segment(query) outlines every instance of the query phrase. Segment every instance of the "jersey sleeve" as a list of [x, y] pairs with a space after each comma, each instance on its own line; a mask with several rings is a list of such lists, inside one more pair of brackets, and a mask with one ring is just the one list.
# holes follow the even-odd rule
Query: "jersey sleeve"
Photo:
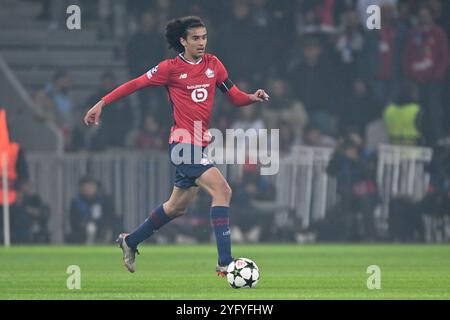
[[136, 91], [142, 88], [150, 86], [157, 86], [168, 85], [170, 76], [169, 68], [169, 64], [167, 60], [160, 63], [156, 66], [151, 69], [146, 73], [137, 78], [127, 82], [123, 84], [106, 95], [102, 99], [105, 104], [109, 104], [131, 94]]
[[169, 62], [170, 61], [166, 60], [160, 63], [156, 66], [152, 68], [145, 74], [148, 80], [148, 86], [161, 86], [168, 85], [169, 83], [170, 73], [169, 66]]
[[240, 107], [246, 106], [252, 104], [254, 101], [251, 100], [249, 94], [242, 91], [234, 85], [231, 85], [231, 88], [225, 93], [226, 95], [233, 105]]
[[217, 65], [216, 67], [217, 69], [216, 85], [219, 86], [226, 80], [228, 79], [228, 72], [227, 70], [221, 61], [216, 57]]

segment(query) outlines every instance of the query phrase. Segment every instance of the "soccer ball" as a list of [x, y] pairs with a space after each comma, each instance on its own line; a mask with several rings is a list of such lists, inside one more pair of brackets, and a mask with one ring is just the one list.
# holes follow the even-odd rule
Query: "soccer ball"
[[254, 288], [257, 284], [260, 278], [260, 274], [258, 266], [251, 260], [247, 258], [238, 258], [233, 261], [228, 265], [227, 270], [227, 279], [229, 284], [234, 288]]

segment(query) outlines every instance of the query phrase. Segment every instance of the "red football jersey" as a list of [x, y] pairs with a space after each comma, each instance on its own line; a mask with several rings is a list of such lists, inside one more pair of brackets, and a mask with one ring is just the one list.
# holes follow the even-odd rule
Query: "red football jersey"
[[[168, 142], [182, 142], [183, 138], [172, 134], [176, 129], [184, 129], [189, 132], [191, 143], [205, 146], [210, 142], [208, 131], [216, 86], [225, 81], [228, 77], [227, 71], [219, 59], [215, 56], [211, 54], [206, 54], [195, 64], [187, 60], [180, 54], [176, 58], [163, 61], [146, 73], [147, 81], [147, 86], [166, 86], [173, 111], [174, 124], [171, 129], [171, 134]], [[201, 121], [201, 135], [199, 128], [195, 131], [196, 135], [194, 135], [194, 121]]]
[[[128, 95], [144, 87], [151, 86], [166, 86], [173, 110], [174, 124], [171, 129], [169, 141], [182, 142], [205, 146], [209, 143], [211, 138], [208, 130], [216, 86], [220, 86], [222, 91], [226, 93], [230, 101], [236, 106], [245, 106], [254, 102], [247, 93], [241, 91], [229, 81], [227, 71], [218, 58], [211, 54], [205, 54], [196, 64], [187, 60], [180, 54], [176, 58], [163, 61], [143, 75], [120, 86], [102, 98], [106, 105]], [[177, 129], [183, 129], [182, 135]]]

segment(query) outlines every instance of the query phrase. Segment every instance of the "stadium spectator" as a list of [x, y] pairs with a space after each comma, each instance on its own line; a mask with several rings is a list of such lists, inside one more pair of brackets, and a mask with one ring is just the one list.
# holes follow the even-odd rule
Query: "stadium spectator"
[[251, 18], [254, 22], [256, 26], [265, 27], [269, 26], [270, 22], [270, 17], [271, 13], [268, 9], [268, 5], [267, 0], [253, 0], [252, 2], [253, 6], [251, 12]]
[[[238, 109], [236, 118], [229, 128], [230, 129], [239, 130], [235, 132], [238, 139], [245, 139], [245, 143], [250, 147], [257, 147], [258, 143], [258, 138], [259, 130], [267, 128], [264, 122], [260, 116], [257, 115], [261, 112], [257, 107], [253, 106], [249, 106], [246, 108], [242, 108]], [[253, 132], [255, 133], [255, 135], [246, 133]], [[238, 144], [234, 147], [237, 148]]]
[[[214, 108], [212, 118], [212, 124], [213, 122], [215, 127], [223, 132], [230, 127], [235, 120], [236, 120], [236, 116], [239, 111], [239, 108], [231, 107], [226, 99], [222, 95], [218, 95], [216, 102], [217, 107]], [[237, 79], [235, 83], [237, 86], [243, 90], [249, 91], [251, 87], [250, 86], [249, 82], [243, 79]]]
[[429, 167], [430, 175], [430, 192], [434, 191], [439, 190], [443, 193], [450, 185], [450, 134], [448, 134], [446, 138], [439, 140], [437, 144], [433, 150], [433, 158], [431, 162]]
[[43, 120], [55, 124], [62, 132], [65, 138], [65, 145], [68, 146], [71, 128], [76, 118], [74, 115], [74, 105], [70, 93], [72, 86], [72, 80], [68, 71], [64, 70], [61, 70], [54, 73], [52, 79], [48, 82], [43, 90], [36, 93], [34, 98], [37, 109], [36, 108], [37, 115]]
[[301, 33], [318, 33], [316, 32], [332, 33], [336, 31], [335, 10], [336, 2], [338, 1], [332, 0], [305, 0], [300, 2], [298, 9], [303, 13], [301, 17], [300, 27]]
[[358, 73], [357, 68], [361, 57], [361, 53], [365, 42], [364, 36], [358, 17], [356, 10], [347, 10], [343, 16], [343, 26], [342, 31], [338, 34], [335, 47], [338, 57], [339, 64], [338, 66], [339, 78], [342, 86], [341, 90], [347, 93]]
[[[270, 45], [275, 48], [279, 45], [284, 47], [284, 43], [280, 42], [281, 38], [278, 35], [278, 31], [272, 26], [274, 21], [271, 10], [269, 8], [269, 0], [252, 0], [250, 3], [250, 12], [249, 17], [253, 29], [252, 46], [253, 51], [257, 53], [258, 58], [253, 61], [253, 67], [260, 72], [256, 80], [260, 83], [269, 77], [267, 75], [275, 73], [279, 65], [278, 60], [282, 58], [285, 50], [268, 50], [267, 45], [267, 39], [269, 38], [275, 41]], [[271, 63], [267, 63], [267, 61], [271, 61]]]
[[134, 78], [139, 76], [148, 71], [150, 67], [151, 67], [164, 57], [165, 52], [163, 47], [158, 48], [154, 43], [159, 43], [162, 39], [162, 35], [157, 30], [155, 13], [149, 11], [141, 13], [140, 17], [138, 31], [131, 37], [127, 44], [127, 59], [130, 76]]
[[381, 20], [382, 28], [371, 30], [366, 32], [362, 57], [359, 67], [360, 73], [368, 83], [378, 106], [381, 110], [397, 96], [399, 88], [398, 84], [402, 78], [402, 73], [401, 62], [407, 31], [407, 26], [395, 20], [395, 9], [391, 4], [386, 4], [381, 7]]
[[395, 101], [386, 107], [383, 115], [390, 143], [392, 144], [409, 145], [417, 145], [421, 139], [421, 128], [423, 127], [421, 124], [421, 108], [418, 102], [418, 90], [415, 84], [408, 82], [403, 84], [398, 97]]
[[[17, 193], [17, 198], [15, 202], [10, 205], [10, 240], [12, 244], [26, 244], [31, 243], [31, 219], [26, 212], [25, 208], [22, 204], [22, 195], [19, 193]], [[3, 229], [2, 231], [2, 237], [3, 235]], [[3, 225], [3, 222], [0, 224]], [[3, 212], [2, 217], [3, 219]]]
[[41, 4], [41, 10], [37, 16], [36, 15], [36, 19], [45, 21], [50, 19], [51, 17], [50, 9], [51, 1], [52, 0], [33, 0], [33, 2], [36, 2]]
[[425, 240], [427, 242], [450, 242], [450, 184], [447, 188], [434, 190], [426, 195], [417, 206], [418, 212], [423, 219], [418, 221], [423, 229], [423, 238], [413, 240]]
[[115, 221], [115, 213], [113, 204], [111, 199], [102, 193], [99, 183], [94, 179], [86, 177], [80, 180], [79, 187], [79, 192], [72, 200], [70, 206], [70, 233], [67, 240], [72, 243], [86, 243], [90, 244], [97, 243], [108, 243], [112, 241], [112, 233]]
[[419, 82], [420, 98], [420, 104], [424, 109], [424, 133], [425, 137], [429, 143], [434, 143], [438, 139], [444, 137], [443, 117], [444, 113], [442, 103], [442, 94], [443, 82], [449, 63], [449, 53], [447, 37], [443, 29], [434, 23], [433, 13], [429, 7], [422, 7], [419, 11], [419, 23], [408, 35], [405, 51], [404, 60], [404, 68], [406, 76], [410, 79]]
[[302, 138], [300, 142], [300, 144], [307, 146], [314, 147], [329, 147], [333, 148], [336, 146], [336, 142], [333, 138], [322, 133], [318, 127], [313, 124], [309, 124], [311, 125], [306, 126], [303, 132]]
[[[141, 14], [140, 18], [139, 29], [130, 39], [127, 44], [126, 52], [129, 74], [132, 79], [140, 76], [145, 73], [165, 57], [165, 51], [163, 46], [154, 45], [163, 41], [163, 36], [157, 29], [157, 18], [154, 12], [147, 11]], [[142, 117], [149, 112], [153, 112], [154, 116], [161, 112], [160, 108], [162, 99], [161, 94], [155, 94], [154, 90], [147, 88], [138, 92], [140, 112]]]
[[[223, 59], [224, 64], [233, 66], [229, 73], [235, 78], [245, 78], [253, 82], [263, 81], [262, 74], [266, 67], [267, 62], [260, 59], [254, 59], [262, 53], [258, 44], [261, 43], [261, 37], [265, 39], [265, 34], [260, 31], [265, 29], [258, 29], [251, 17], [251, 8], [248, 2], [234, 0], [231, 5], [231, 14], [230, 19], [227, 24], [227, 28], [220, 30], [222, 36], [228, 39], [232, 39], [233, 48], [247, 48], [240, 52], [240, 57], [231, 61], [228, 60], [229, 56], [225, 55]], [[231, 48], [227, 47], [218, 47], [218, 52], [226, 52]], [[256, 45], [252, 46], [248, 46], [248, 39], [254, 39]], [[226, 41], [221, 41], [222, 46], [226, 44]], [[257, 30], [261, 32], [259, 34]]]
[[[416, 21], [416, 17], [413, 13], [414, 8], [413, 1], [402, 0], [398, 2], [398, 4], [396, 8], [398, 13], [396, 19], [397, 24], [399, 28], [404, 29], [407, 33], [411, 27], [417, 23]], [[406, 36], [408, 34], [405, 34], [405, 38]]]
[[284, 80], [280, 78], [275, 78], [270, 80], [268, 85], [271, 93], [271, 99], [267, 107], [263, 109], [263, 117], [266, 124], [269, 129], [276, 128], [281, 128], [280, 122], [282, 121], [290, 124], [295, 129], [295, 136], [299, 136], [308, 122], [309, 118], [303, 104], [292, 96], [288, 83]]
[[427, 3], [428, 7], [429, 6], [432, 11], [434, 19], [435, 20], [437, 25], [438, 25], [444, 30], [446, 34], [448, 39], [450, 39], [450, 23], [449, 25], [450, 17], [450, 4], [448, 1], [442, 0], [431, 0], [427, 1]]
[[299, 143], [300, 137], [297, 133], [298, 131], [295, 125], [288, 121], [281, 119], [279, 122], [279, 151], [281, 156], [289, 155], [292, 151], [293, 146]]
[[[70, 136], [70, 142], [67, 151], [73, 152], [102, 151], [109, 148], [116, 147], [121, 147], [125, 146], [125, 137], [132, 128], [133, 118], [133, 109], [120, 100], [116, 108], [106, 109], [104, 114], [107, 121], [103, 122], [98, 126], [87, 128], [81, 122], [76, 124], [73, 129]], [[87, 98], [85, 103], [77, 109], [78, 113], [82, 112], [86, 105], [90, 105], [98, 95], [105, 94], [116, 86], [116, 77], [114, 73], [108, 71], [101, 74], [99, 81], [99, 86], [95, 92]], [[81, 114], [76, 117], [81, 119]]]
[[339, 128], [342, 133], [347, 127], [356, 127], [359, 133], [363, 133], [366, 126], [372, 121], [381, 116], [382, 110], [376, 103], [365, 81], [361, 79], [356, 79], [353, 83], [351, 92], [344, 97], [341, 106], [338, 111], [339, 119]]
[[385, 125], [384, 120], [380, 117], [369, 123], [366, 127], [364, 133], [365, 146], [365, 150], [367, 154], [373, 154], [377, 152], [379, 145], [384, 144], [389, 144], [389, 138], [387, 134]]
[[424, 219], [425, 242], [450, 242], [450, 133], [446, 138], [439, 140], [433, 151], [433, 159], [429, 167], [431, 179], [427, 194], [418, 205], [420, 213]]
[[54, 73], [51, 81], [46, 84], [44, 90], [37, 92], [35, 97], [39, 115], [46, 120], [60, 126], [66, 126], [70, 124], [72, 120], [71, 118], [73, 109], [73, 104], [69, 95], [69, 91], [71, 87], [71, 78], [68, 71], [62, 70]]
[[[267, 12], [268, 26], [266, 27], [267, 35], [263, 43], [263, 50], [268, 56], [267, 61], [271, 62], [264, 67], [268, 69], [268, 73], [267, 78], [272, 77], [281, 77], [286, 71], [286, 62], [289, 61], [289, 55], [292, 48], [293, 50], [291, 40], [296, 39], [297, 35], [297, 31], [294, 27], [295, 21], [295, 3], [290, 1], [269, 1], [265, 0], [264, 7]], [[271, 48], [291, 48], [288, 50], [268, 50], [267, 43], [267, 36], [271, 38]], [[279, 30], [282, 30], [283, 36], [280, 36]], [[259, 15], [253, 15], [257, 17]]]
[[140, 130], [131, 133], [128, 139], [129, 140], [128, 144], [135, 148], [139, 150], [152, 149], [164, 149], [166, 141], [166, 137], [164, 136], [163, 131], [159, 124], [153, 115], [147, 114], [143, 120]]
[[115, 17], [118, 17], [114, 13], [118, 11], [114, 9], [113, 1], [109, 0], [97, 0], [98, 9], [97, 14], [98, 12], [98, 23], [99, 21], [98, 33], [99, 39], [103, 40], [104, 39], [111, 39], [115, 37], [120, 37], [120, 34], [115, 32]]
[[149, 242], [163, 243], [164, 241], [168, 241], [176, 243], [196, 243], [200, 242], [204, 243], [212, 240], [211, 227], [209, 219], [204, 213], [208, 211], [210, 206], [210, 200], [207, 193], [200, 191], [195, 198], [192, 204], [187, 209], [187, 214], [174, 221], [174, 227], [162, 230], [156, 234], [154, 238], [153, 237], [147, 240]]
[[[125, 139], [132, 127], [133, 119], [133, 113], [129, 106], [123, 101], [118, 101], [113, 108], [106, 108], [104, 114], [103, 120], [98, 128], [94, 128], [94, 132], [90, 142], [90, 149], [93, 151], [101, 151], [110, 148], [125, 147]], [[114, 73], [110, 72], [104, 72], [100, 78], [100, 85], [96, 92], [89, 97], [85, 103], [85, 105], [90, 105], [94, 104], [98, 96], [105, 95], [117, 86], [116, 77]], [[83, 130], [87, 130], [84, 127]]]
[[346, 12], [350, 11], [348, 10], [356, 11], [358, 15], [357, 18], [358, 22], [360, 23], [359, 11], [358, 13], [357, 10], [356, 4], [358, 0], [348, 0], [346, 1], [335, 1], [334, 7], [333, 12], [334, 10], [334, 19], [336, 27], [339, 29], [343, 27]]
[[48, 205], [44, 203], [40, 196], [32, 190], [32, 186], [30, 181], [25, 181], [19, 189], [20, 198], [19, 205], [26, 215], [25, 219], [27, 220], [29, 234], [27, 238], [29, 242], [34, 244], [41, 243], [49, 243], [50, 239], [50, 234], [48, 228], [48, 223], [50, 216], [50, 210]]
[[[339, 147], [329, 164], [327, 171], [332, 176], [336, 176], [338, 192], [341, 198], [334, 208], [330, 210], [326, 223], [335, 224], [339, 219], [343, 220], [338, 224], [343, 227], [341, 231], [343, 236], [340, 240], [372, 241], [376, 239], [376, 235], [374, 219], [374, 210], [379, 200], [375, 179], [375, 169], [371, 162], [362, 158], [360, 143], [355, 143], [354, 139], [346, 139]], [[319, 238], [325, 235], [319, 233]]]
[[249, 107], [247, 108], [243, 108], [239, 109], [235, 121], [231, 124], [230, 129], [242, 129], [245, 131], [249, 129], [254, 129], [256, 130], [265, 129], [266, 127], [263, 120], [258, 116], [259, 110], [253, 107]]
[[307, 111], [311, 121], [321, 129], [321, 131], [327, 134], [334, 134], [336, 130], [336, 119], [335, 115], [336, 101], [332, 98], [336, 96], [334, 88], [336, 83], [333, 77], [335, 73], [334, 67], [324, 55], [322, 45], [318, 38], [307, 38], [304, 43], [303, 48], [303, 54], [304, 60], [298, 65], [293, 67], [290, 71], [290, 79], [293, 86], [293, 92], [297, 95], [294, 97], [303, 103]]
[[[154, 10], [158, 13], [156, 19], [157, 17], [157, 23], [159, 30], [160, 34], [165, 32], [164, 27], [166, 23], [169, 19], [173, 17], [174, 13], [174, 11], [178, 9], [179, 4], [178, 1], [175, 5], [172, 0], [157, 0], [155, 6]], [[130, 0], [134, 2], [136, 0]]]
[[[9, 203], [10, 225], [10, 240], [12, 244], [24, 244], [32, 242], [32, 219], [28, 214], [25, 207], [23, 205], [23, 197], [21, 192], [16, 192], [16, 199], [12, 202]], [[4, 243], [3, 210], [3, 203], [1, 203], [0, 208], [1, 212], [0, 213], [0, 229], [0, 243]]]
[[270, 225], [273, 219], [273, 215], [267, 213], [258, 206], [256, 202], [267, 201], [274, 201], [276, 198], [276, 192], [275, 187], [266, 177], [259, 174], [259, 168], [257, 165], [245, 164], [241, 175], [233, 182], [232, 187], [234, 191], [234, 196], [232, 202], [236, 205], [232, 208], [239, 208], [233, 216], [233, 236], [235, 241], [242, 242], [258, 242], [265, 238], [267, 239], [267, 235], [270, 231]]

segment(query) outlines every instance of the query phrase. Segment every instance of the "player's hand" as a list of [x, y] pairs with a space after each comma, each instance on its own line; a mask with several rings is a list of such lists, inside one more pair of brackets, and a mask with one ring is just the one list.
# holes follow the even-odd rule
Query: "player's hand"
[[105, 104], [104, 104], [103, 100], [101, 100], [87, 112], [84, 118], [84, 123], [87, 125], [94, 124], [94, 122], [97, 126], [99, 123], [100, 116], [103, 108]]
[[250, 99], [255, 102], [259, 102], [268, 101], [270, 97], [263, 89], [258, 89], [255, 93], [250, 95]]

